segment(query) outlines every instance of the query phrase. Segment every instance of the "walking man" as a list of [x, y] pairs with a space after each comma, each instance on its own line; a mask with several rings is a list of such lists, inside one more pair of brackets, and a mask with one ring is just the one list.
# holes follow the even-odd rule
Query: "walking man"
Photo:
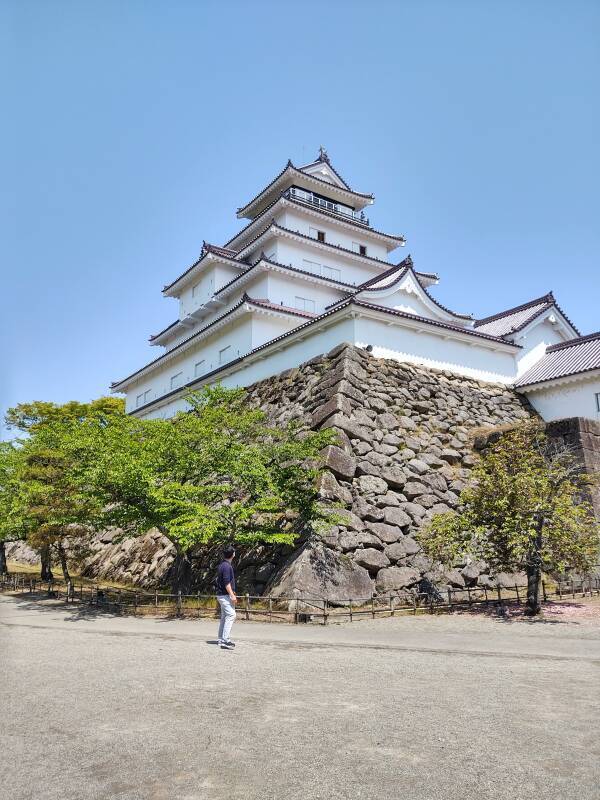
[[233, 546], [229, 545], [224, 550], [224, 560], [218, 565], [216, 582], [217, 600], [220, 606], [221, 613], [218, 636], [218, 643], [221, 648], [232, 650], [235, 646], [230, 637], [231, 629], [236, 616], [235, 606], [237, 602], [235, 591], [235, 576], [232, 564], [235, 553]]

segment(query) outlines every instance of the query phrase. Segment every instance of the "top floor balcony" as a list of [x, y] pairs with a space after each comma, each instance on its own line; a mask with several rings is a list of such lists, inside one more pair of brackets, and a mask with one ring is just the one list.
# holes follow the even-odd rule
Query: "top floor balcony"
[[328, 212], [353, 221], [367, 227], [369, 226], [369, 219], [365, 216], [364, 212], [357, 212], [348, 207], [314, 194], [313, 192], [295, 187], [291, 187], [283, 193], [282, 196], [291, 199], [316, 207]]

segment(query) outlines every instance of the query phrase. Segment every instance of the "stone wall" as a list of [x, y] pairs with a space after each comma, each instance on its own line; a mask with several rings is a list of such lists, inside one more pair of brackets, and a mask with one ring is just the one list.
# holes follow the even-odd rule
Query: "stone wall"
[[[490, 576], [481, 572], [482, 564], [464, 564], [461, 569], [442, 574], [420, 551], [413, 535], [435, 515], [455, 508], [477, 457], [472, 447], [476, 435], [484, 430], [510, 425], [533, 414], [525, 398], [507, 388], [392, 360], [376, 359], [360, 348], [342, 345], [326, 355], [249, 389], [252, 401], [261, 405], [275, 422], [296, 417], [314, 428], [333, 427], [339, 436], [338, 446], [328, 447], [324, 457], [330, 471], [324, 476], [321, 488], [323, 497], [342, 505], [344, 521], [323, 537], [322, 545], [329, 550], [329, 583], [335, 572], [330, 556], [335, 555], [346, 578], [336, 586], [335, 595], [343, 595], [343, 583], [380, 594], [414, 587], [425, 578], [440, 587], [491, 584], [496, 580], [514, 584], [515, 576]], [[306, 542], [271, 579], [266, 589], [288, 593], [304, 589], [328, 595], [327, 584], [316, 575], [307, 575], [305, 549], [315, 546]], [[302, 577], [294, 569], [294, 560], [302, 555]]]
[[[576, 417], [549, 423], [547, 427], [548, 436], [563, 442], [571, 448], [575, 456], [580, 460], [585, 471], [590, 474], [600, 474], [600, 421]], [[596, 484], [592, 489], [591, 497], [598, 520], [600, 520], [600, 484]]]
[[[259, 546], [238, 553], [237, 570], [241, 592], [323, 596], [336, 603], [397, 590], [411, 592], [424, 582], [440, 587], [513, 585], [520, 576], [506, 575], [489, 576], [482, 564], [466, 563], [447, 573], [436, 567], [421, 553], [414, 534], [437, 514], [454, 509], [478, 456], [473, 443], [492, 429], [502, 428], [535, 414], [524, 397], [508, 388], [393, 360], [376, 359], [365, 350], [343, 344], [331, 352], [248, 388], [249, 402], [264, 409], [272, 423], [281, 424], [293, 418], [312, 428], [333, 427], [338, 435], [338, 445], [327, 448], [324, 456], [328, 469], [319, 488], [324, 501], [337, 505], [344, 520], [320, 537], [314, 535], [298, 542], [296, 548]], [[117, 531], [97, 537], [84, 567], [86, 574], [149, 587], [166, 581], [173, 556], [171, 545], [156, 530], [137, 540], [119, 540]], [[197, 589], [211, 591], [218, 550], [203, 548], [194, 553]], [[578, 420], [577, 429], [583, 455], [598, 468], [599, 425]], [[565, 428], [564, 436], [576, 436], [574, 424]]]

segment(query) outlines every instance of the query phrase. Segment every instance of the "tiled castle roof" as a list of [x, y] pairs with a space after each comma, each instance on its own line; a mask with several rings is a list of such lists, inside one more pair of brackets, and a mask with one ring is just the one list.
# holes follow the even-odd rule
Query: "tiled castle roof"
[[[340, 178], [344, 184], [345, 188], [338, 187], [313, 175], [308, 174], [288, 160], [283, 169], [276, 175], [274, 179], [243, 206], [237, 209], [238, 214], [242, 214], [245, 210], [253, 204], [262, 196], [268, 192], [282, 177], [288, 170], [305, 178], [310, 178], [330, 190], [335, 189], [348, 192], [362, 199], [372, 200], [374, 196], [370, 193], [361, 193], [349, 188], [345, 182]], [[329, 161], [328, 166], [335, 172]]]
[[516, 381], [516, 387], [529, 386], [576, 375], [600, 369], [600, 332], [591, 334], [548, 347], [544, 356]]
[[476, 321], [474, 327], [479, 331], [502, 337], [509, 336], [522, 330], [532, 321], [552, 307], [555, 307], [577, 333], [577, 329], [558, 305], [552, 292], [518, 306]]

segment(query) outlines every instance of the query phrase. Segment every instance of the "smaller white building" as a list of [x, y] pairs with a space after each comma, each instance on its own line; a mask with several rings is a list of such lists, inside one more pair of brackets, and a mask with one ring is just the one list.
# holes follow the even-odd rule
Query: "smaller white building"
[[543, 356], [532, 365], [516, 382], [516, 388], [526, 394], [532, 405], [545, 420], [551, 421], [572, 417], [583, 417], [600, 421], [600, 332], [547, 347]]
[[[579, 338], [579, 332], [560, 308], [551, 293], [495, 315], [478, 320], [445, 307], [430, 290], [440, 282], [437, 274], [417, 271], [410, 256], [399, 260], [392, 254], [406, 243], [403, 236], [374, 229], [364, 211], [374, 202], [373, 195], [355, 191], [343, 179], [321, 147], [317, 160], [298, 168], [289, 161], [278, 175], [238, 211], [237, 217], [249, 220], [223, 247], [204, 243], [199, 259], [163, 289], [163, 296], [177, 300], [178, 318], [149, 341], [164, 351], [127, 377], [112, 384], [112, 391], [126, 393], [126, 411], [141, 417], [165, 417], [187, 408], [186, 394], [204, 385], [219, 381], [226, 386], [245, 386], [300, 364], [345, 342], [370, 349], [374, 356], [415, 363], [481, 380], [519, 386], [546, 419], [597, 414], [598, 387], [587, 373], [578, 392], [549, 382], [568, 378], [575, 385], [575, 371], [568, 376], [539, 379], [548, 386], [540, 390], [535, 370], [571, 342], [594, 342], [594, 337]], [[592, 408], [586, 384], [592, 387]]]

